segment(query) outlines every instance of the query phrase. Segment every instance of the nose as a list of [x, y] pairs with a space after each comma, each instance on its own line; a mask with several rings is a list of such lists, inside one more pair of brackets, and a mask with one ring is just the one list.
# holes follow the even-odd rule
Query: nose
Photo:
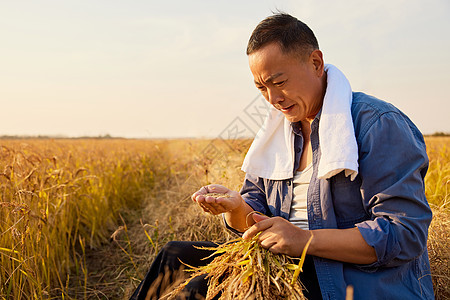
[[278, 104], [280, 102], [284, 101], [284, 98], [281, 92], [277, 91], [277, 90], [272, 88], [267, 90], [267, 97], [268, 102], [272, 105]]

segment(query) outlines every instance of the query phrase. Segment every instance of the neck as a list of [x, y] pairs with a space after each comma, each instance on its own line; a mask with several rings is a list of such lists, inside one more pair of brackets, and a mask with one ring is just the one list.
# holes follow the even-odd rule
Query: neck
[[323, 75], [321, 79], [322, 93], [321, 98], [322, 96], [322, 102], [323, 104], [323, 100], [325, 96], [327, 87], [327, 74], [324, 70]]
[[310, 125], [311, 124], [315, 117], [323, 106], [323, 101], [326, 93], [327, 85], [327, 76], [326, 72], [323, 72], [323, 74], [321, 78], [320, 79], [320, 92], [318, 92], [317, 97], [318, 101], [315, 103], [317, 103], [317, 107], [313, 110], [312, 114], [307, 117], [305, 121], [308, 121]]
[[312, 119], [307, 119], [303, 121], [301, 121], [301, 126], [303, 138], [307, 141], [309, 140], [311, 131], [311, 125], [314, 119], [314, 118]]

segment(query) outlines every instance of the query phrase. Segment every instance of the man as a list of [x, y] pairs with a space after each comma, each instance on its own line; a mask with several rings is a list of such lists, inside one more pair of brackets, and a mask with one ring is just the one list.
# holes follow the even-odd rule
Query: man
[[[252, 145], [244, 163], [246, 178], [240, 193], [219, 185], [211, 185], [201, 188], [192, 197], [207, 213], [222, 214], [227, 227], [249, 239], [260, 231], [259, 242], [263, 247], [273, 252], [298, 257], [312, 234], [313, 238], [308, 250], [309, 266], [301, 277], [306, 286], [308, 299], [344, 299], [346, 286], [353, 285], [355, 299], [433, 299], [433, 292], [426, 246], [428, 226], [431, 220], [431, 211], [424, 195], [424, 179], [428, 166], [424, 140], [419, 131], [407, 117], [392, 105], [362, 93], [352, 93], [343, 74], [334, 67], [326, 65], [313, 32], [303, 23], [288, 14], [276, 14], [262, 21], [255, 29], [250, 38], [247, 49], [249, 64], [256, 86], [274, 109]], [[209, 192], [228, 193], [229, 198], [215, 198], [204, 195]], [[333, 165], [333, 159], [343, 153], [342, 164]], [[253, 214], [251, 219], [246, 217], [253, 211], [258, 211], [268, 216]], [[204, 293], [205, 282], [202, 288], [194, 287], [195, 292]], [[350, 149], [354, 145], [354, 150], [346, 151], [347, 140]], [[331, 162], [324, 168], [323, 163], [331, 158]], [[348, 104], [348, 111], [339, 111]], [[346, 114], [350, 123], [345, 124]], [[201, 254], [191, 252], [189, 256]]]

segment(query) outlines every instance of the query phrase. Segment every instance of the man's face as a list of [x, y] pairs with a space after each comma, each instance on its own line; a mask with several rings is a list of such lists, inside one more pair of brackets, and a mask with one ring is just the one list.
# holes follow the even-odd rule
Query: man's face
[[314, 51], [308, 58], [302, 59], [295, 55], [283, 53], [277, 43], [272, 43], [265, 46], [259, 50], [249, 55], [249, 65], [254, 78], [255, 85], [261, 92], [265, 99], [277, 109], [281, 111], [290, 122], [312, 120], [321, 108], [326, 87], [324, 75], [322, 55], [319, 50]]

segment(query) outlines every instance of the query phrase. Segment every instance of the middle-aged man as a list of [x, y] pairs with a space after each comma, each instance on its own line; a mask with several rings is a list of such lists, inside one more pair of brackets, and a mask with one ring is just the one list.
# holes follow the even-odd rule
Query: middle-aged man
[[[259, 241], [263, 247], [273, 252], [299, 257], [308, 239], [314, 236], [308, 250], [309, 262], [301, 278], [306, 288], [305, 294], [308, 299], [344, 299], [347, 285], [354, 286], [354, 299], [434, 299], [426, 244], [428, 227], [431, 220], [431, 211], [424, 194], [424, 178], [429, 164], [422, 135], [409, 118], [392, 105], [362, 93], [352, 92], [347, 79], [335, 66], [325, 64], [315, 36], [308, 26], [290, 15], [280, 13], [266, 18], [253, 31], [248, 44], [247, 53], [255, 84], [265, 98], [273, 107], [248, 152], [243, 165], [246, 176], [240, 193], [219, 185], [207, 185], [191, 196], [207, 213], [222, 214], [228, 228], [249, 238], [260, 232]], [[176, 270], [175, 261], [207, 256], [189, 242], [174, 242], [168, 244], [158, 256], [135, 295], [144, 298], [152, 281], [166, 269]], [[204, 295], [207, 287], [201, 278], [186, 288]], [[204, 195], [210, 192], [228, 193], [231, 197], [218, 199]], [[251, 219], [246, 217], [253, 211], [259, 211], [267, 216], [253, 214]]]

